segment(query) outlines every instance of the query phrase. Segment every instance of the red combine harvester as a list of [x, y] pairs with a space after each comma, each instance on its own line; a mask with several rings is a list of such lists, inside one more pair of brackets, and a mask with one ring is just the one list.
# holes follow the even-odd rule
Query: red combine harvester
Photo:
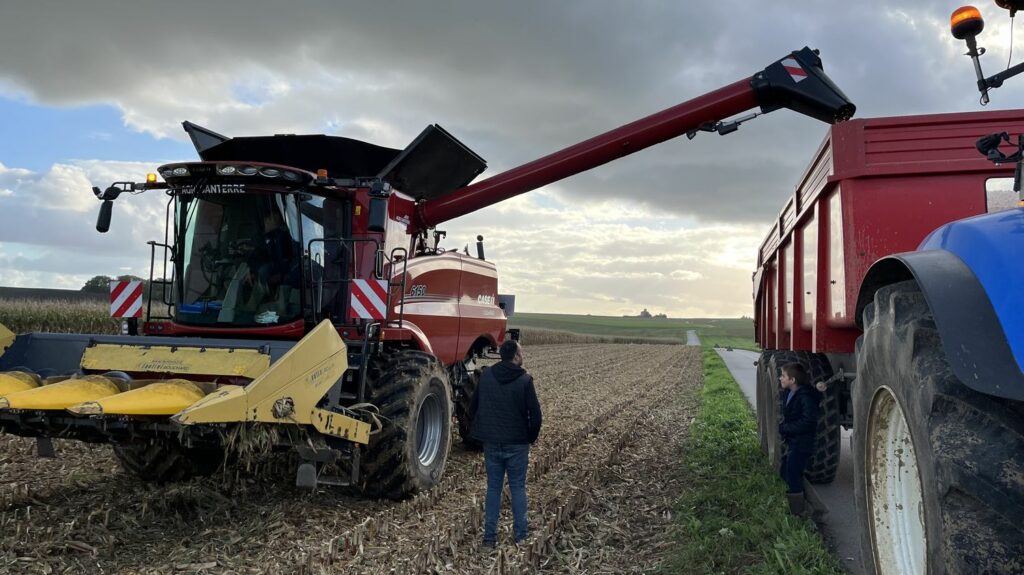
[[[170, 264], [169, 281], [151, 280], [150, 310], [140, 336], [29, 334], [18, 336], [0, 358], [0, 426], [9, 433], [37, 437], [44, 452], [52, 436], [111, 443], [125, 467], [144, 478], [162, 480], [209, 472], [223, 463], [226, 443], [263, 431], [276, 447], [297, 450], [302, 459], [296, 482], [308, 488], [327, 481], [358, 486], [369, 495], [399, 498], [431, 488], [441, 479], [450, 446], [453, 409], [463, 441], [468, 443], [468, 401], [475, 387], [476, 360], [505, 340], [507, 315], [499, 301], [496, 266], [485, 259], [481, 240], [476, 257], [442, 249], [436, 225], [681, 135], [705, 131], [730, 132], [748, 118], [725, 120], [758, 106], [763, 113], [785, 107], [829, 123], [849, 119], [855, 108], [823, 73], [818, 53], [806, 48], [784, 57], [758, 74], [472, 185], [485, 162], [439, 126], [428, 127], [403, 151], [338, 137], [316, 136], [226, 137], [185, 122], [201, 160], [164, 165], [144, 183], [119, 182], [95, 194], [102, 202], [98, 231], [109, 229], [112, 201], [124, 192], [165, 192], [168, 196], [166, 238], [152, 243], [154, 268]], [[326, 464], [342, 472], [325, 478]]]

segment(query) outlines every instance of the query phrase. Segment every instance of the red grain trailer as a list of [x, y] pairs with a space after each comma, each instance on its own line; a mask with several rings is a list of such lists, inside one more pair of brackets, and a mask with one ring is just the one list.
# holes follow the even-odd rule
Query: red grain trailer
[[[1019, 522], [997, 517], [1024, 493], [1023, 474], [1024, 405], [1012, 383], [1019, 375], [1010, 361], [995, 377], [980, 375], [977, 366], [988, 362], [950, 347], [994, 348], [1007, 341], [999, 327], [977, 329], [974, 309], [992, 311], [988, 301], [957, 300], [960, 279], [924, 269], [923, 258], [943, 256], [947, 266], [964, 265], [954, 252], [928, 248], [952, 221], [1004, 210], [1019, 212], [1017, 193], [1011, 190], [1014, 162], [995, 164], [978, 152], [978, 138], [995, 132], [1024, 133], [1024, 110], [860, 119], [832, 126], [761, 245], [753, 281], [755, 337], [763, 351], [758, 363], [757, 410], [760, 441], [776, 468], [780, 462], [778, 371], [792, 360], [805, 364], [823, 396], [817, 447], [805, 477], [811, 482], [828, 483], [834, 478], [840, 455], [840, 427], [854, 427], [854, 462], [865, 562], [881, 573], [936, 572], [934, 568], [917, 571], [909, 566], [973, 564], [1002, 573], [1020, 559], [1009, 551], [1024, 541]], [[891, 322], [873, 333], [889, 330], [869, 361], [859, 342], [876, 313], [905, 304], [921, 308], [912, 323]], [[964, 382], [955, 392], [965, 403], [947, 402], [932, 382], [944, 378]], [[958, 431], [948, 423], [975, 417], [989, 440]], [[973, 457], [992, 441], [1007, 445], [988, 463], [974, 463]], [[885, 416], [908, 429], [896, 442]], [[939, 366], [924, 376], [917, 375], [921, 363], [930, 361]], [[906, 372], [905, 383], [878, 384], [892, 372], [897, 380]], [[880, 349], [888, 352], [888, 365], [877, 365]], [[957, 493], [974, 502], [958, 509]], [[909, 333], [902, 345], [890, 332]], [[886, 457], [892, 460], [892, 477], [887, 481]], [[963, 335], [971, 328], [985, 337]], [[872, 372], [872, 383], [864, 383], [867, 371]], [[879, 394], [879, 386], [896, 390]]]

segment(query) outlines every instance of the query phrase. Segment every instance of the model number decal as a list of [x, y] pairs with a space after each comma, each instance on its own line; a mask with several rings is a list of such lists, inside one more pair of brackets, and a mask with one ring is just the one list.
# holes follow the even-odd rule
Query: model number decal
[[418, 296], [425, 296], [427, 292], [426, 284], [413, 284], [410, 289], [410, 295], [415, 297]]

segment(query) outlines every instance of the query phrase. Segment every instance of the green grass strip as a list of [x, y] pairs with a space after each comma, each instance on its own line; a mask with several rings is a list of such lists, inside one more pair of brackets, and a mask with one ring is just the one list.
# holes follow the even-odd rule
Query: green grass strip
[[681, 456], [685, 489], [678, 503], [678, 523], [675, 535], [676, 542], [661, 569], [661, 573], [843, 574], [840, 564], [827, 551], [813, 523], [789, 515], [784, 493], [785, 487], [760, 450], [755, 421], [748, 403], [721, 359], [710, 346], [714, 342], [704, 341], [704, 381], [699, 415], [693, 423]]

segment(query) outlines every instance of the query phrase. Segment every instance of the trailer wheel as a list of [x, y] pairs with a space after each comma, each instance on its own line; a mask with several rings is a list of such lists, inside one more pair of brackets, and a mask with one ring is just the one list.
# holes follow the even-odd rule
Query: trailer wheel
[[[809, 461], [805, 476], [809, 482], [816, 484], [826, 484], [834, 481], [839, 465], [841, 454], [842, 437], [841, 433], [840, 400], [837, 386], [831, 384], [822, 394], [819, 410], [819, 416], [816, 432], [816, 439], [815, 450]], [[817, 354], [810, 355], [819, 357], [826, 369], [821, 370], [822, 375], [816, 378], [812, 377], [812, 381], [823, 381], [832, 376], [831, 366], [824, 357]], [[812, 360], [811, 364], [816, 363]]]
[[863, 313], [864, 334], [857, 343], [857, 378], [853, 383], [855, 495], [860, 526], [863, 563], [868, 572], [880, 575], [911, 573], [983, 574], [1024, 573], [1024, 529], [1020, 520], [1024, 515], [1024, 404], [982, 395], [962, 385], [949, 368], [929, 307], [914, 280], [881, 287]]
[[759, 436], [762, 452], [766, 454], [772, 467], [778, 467], [780, 458], [780, 444], [778, 432], [778, 423], [780, 418], [778, 385], [769, 368], [769, 363], [774, 352], [770, 351], [763, 351], [758, 361], [756, 375], [756, 411]]
[[181, 481], [194, 477], [209, 476], [218, 470], [224, 462], [225, 455], [222, 450], [211, 448], [187, 448], [176, 442], [155, 442], [113, 444], [112, 448], [115, 455], [125, 470], [143, 480], [163, 483]]
[[387, 357], [379, 379], [370, 383], [370, 401], [379, 408], [384, 427], [372, 436], [361, 459], [362, 470], [360, 479], [364, 493], [370, 496], [400, 499], [428, 490], [440, 482], [450, 450], [452, 410], [448, 379], [439, 361], [429, 353], [413, 350], [403, 350]]
[[[785, 351], [763, 352], [758, 367], [758, 417], [762, 448], [768, 455], [770, 463], [774, 469], [781, 465], [782, 443], [778, 433], [778, 425], [781, 420], [783, 395], [777, 381], [783, 365], [793, 362], [801, 363], [808, 371], [812, 383], [826, 380], [832, 376], [832, 368], [824, 354]], [[816, 431], [815, 448], [804, 475], [809, 482], [819, 484], [833, 481], [837, 472], [841, 451], [841, 436], [838, 393], [833, 385], [823, 394]]]
[[469, 451], [482, 451], [482, 443], [470, 437], [472, 422], [470, 414], [470, 408], [473, 396], [478, 386], [481, 370], [476, 369], [463, 376], [460, 390], [456, 393], [455, 412], [459, 434], [464, 448]]
[[768, 426], [766, 430], [768, 434], [769, 454], [769, 461], [773, 469], [779, 470], [785, 448], [778, 430], [782, 417], [782, 406], [785, 396], [779, 384], [779, 378], [782, 366], [792, 362], [803, 363], [806, 367], [806, 362], [801, 360], [801, 355], [807, 355], [791, 351], [784, 350], [773, 352], [767, 363], [766, 378], [770, 388], [767, 392], [766, 398], [772, 401], [766, 404], [770, 418], [767, 422]]

